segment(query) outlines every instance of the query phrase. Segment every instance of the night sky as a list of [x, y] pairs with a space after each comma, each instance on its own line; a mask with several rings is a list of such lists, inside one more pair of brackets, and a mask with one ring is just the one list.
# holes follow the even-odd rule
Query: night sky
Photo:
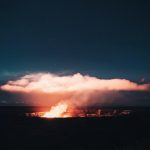
[[120, 0], [91, 0], [78, 0], [74, 1], [58, 0], [53, 1], [51, 0], [5, 0], [0, 2], [0, 81], [3, 82], [5, 80], [10, 79], [24, 73], [41, 72], [47, 72], [63, 74], [73, 74], [79, 72], [82, 74], [86, 74], [107, 79], [114, 78], [125, 78], [134, 81], [139, 82], [141, 81], [146, 82], [150, 81], [150, 19], [150, 1], [146, 0], [129, 0], [124, 1]]
[[1, 1], [0, 8], [0, 53], [1, 51], [0, 60], [0, 68], [1, 78], [6, 75], [25, 72], [47, 71], [52, 72], [79, 72], [96, 76], [101, 76], [105, 78], [117, 77], [135, 80], [142, 78], [149, 78], [150, 70], [150, 43], [149, 45], [150, 37], [150, 8], [150, 2], [145, 0], [143, 1], [134, 0], [126, 1], [87, 1], [66, 1], [62, 0], [58, 1], [33, 0], [27, 1], [14, 0], [12, 1], [7, 0]]

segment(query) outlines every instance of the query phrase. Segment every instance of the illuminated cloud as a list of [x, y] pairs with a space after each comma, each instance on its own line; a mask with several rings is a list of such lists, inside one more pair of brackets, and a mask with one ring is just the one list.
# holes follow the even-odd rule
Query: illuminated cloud
[[79, 73], [73, 75], [67, 76], [59, 76], [54, 74], [46, 73], [41, 73], [37, 74], [34, 74], [26, 75], [22, 77], [18, 80], [14, 81], [10, 81], [6, 84], [2, 86], [1, 85], [1, 89], [14, 92], [31, 92], [35, 91], [47, 93], [62, 92], [82, 91], [85, 90], [132, 90], [149, 90], [149, 84], [138, 84], [125, 79], [101, 79], [94, 77], [88, 76], [86, 75], [84, 76]]
[[84, 104], [89, 104], [103, 102], [105, 103], [107, 98], [112, 99], [110, 100], [117, 98], [115, 97], [120, 97], [119, 91], [149, 91], [150, 84], [138, 84], [125, 79], [102, 79], [86, 75], [82, 75], [79, 73], [72, 75], [64, 76], [66, 75], [60, 76], [55, 74], [45, 73], [39, 73], [35, 74], [32, 74], [26, 75], [17, 80], [13, 81], [9, 81], [4, 85], [1, 86], [1, 89], [6, 91], [13, 92], [22, 93], [26, 95], [30, 95], [30, 100], [32, 96], [32, 101], [36, 99], [38, 103], [48, 103], [48, 101], [51, 101], [51, 103], [55, 101], [59, 101], [63, 99], [64, 99], [77, 104], [77, 105]]

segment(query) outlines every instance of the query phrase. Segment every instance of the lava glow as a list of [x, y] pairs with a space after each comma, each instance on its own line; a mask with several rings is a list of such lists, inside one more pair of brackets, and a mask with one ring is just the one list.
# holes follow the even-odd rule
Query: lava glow
[[64, 102], [61, 102], [51, 107], [50, 111], [44, 112], [43, 111], [29, 112], [25, 113], [25, 116], [29, 117], [33, 117], [50, 118], [72, 118], [89, 117], [104, 117], [119, 116], [123, 116], [130, 115], [131, 111], [132, 110], [116, 109], [111, 109], [103, 108], [105, 109], [95, 108], [79, 108], [71, 107], [69, 103], [69, 106], [68, 103]]
[[45, 114], [41, 117], [48, 118], [62, 118], [71, 117], [67, 115], [65, 115], [66, 110], [67, 112], [68, 106], [67, 104], [60, 103], [58, 104], [57, 105], [52, 107], [50, 110], [50, 111], [43, 113]]

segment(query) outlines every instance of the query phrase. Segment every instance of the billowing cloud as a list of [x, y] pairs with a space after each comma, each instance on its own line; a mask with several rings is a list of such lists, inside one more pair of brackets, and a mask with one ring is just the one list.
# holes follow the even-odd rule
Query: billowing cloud
[[138, 85], [138, 84], [125, 79], [107, 79], [109, 80], [103, 79], [99, 79], [95, 77], [88, 76], [86, 75], [84, 76], [78, 73], [73, 75], [67, 76], [60, 76], [52, 74], [46, 73], [41, 73], [37, 74], [34, 74], [26, 75], [22, 77], [18, 80], [14, 81], [10, 81], [5, 85], [1, 86], [1, 89], [14, 92], [31, 92], [35, 91], [47, 93], [62, 92], [71, 92], [75, 91], [92, 90], [139, 90], [149, 90], [149, 84]]
[[26, 75], [17, 80], [13, 81], [8, 81], [6, 84], [1, 86], [1, 90], [18, 93], [22, 93], [28, 97], [28, 96], [31, 98], [27, 98], [38, 103], [43, 103], [45, 104], [49, 102], [50, 103], [61, 101], [62, 99], [75, 104], [77, 105], [88, 104], [103, 103], [107, 103], [111, 98], [111, 101], [121, 96], [118, 92], [123, 91], [149, 91], [150, 84], [138, 84], [125, 79], [102, 79], [86, 75], [82, 75], [79, 73], [73, 75], [61, 76], [55, 74], [45, 73], [39, 73], [35, 74], [32, 74]]

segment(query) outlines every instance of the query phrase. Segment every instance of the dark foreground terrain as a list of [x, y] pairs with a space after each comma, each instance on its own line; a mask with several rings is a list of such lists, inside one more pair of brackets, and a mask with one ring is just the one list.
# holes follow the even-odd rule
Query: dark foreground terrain
[[57, 149], [64, 150], [150, 150], [150, 108], [138, 108], [135, 112], [128, 116], [109, 117], [95, 118], [80, 118], [52, 119], [34, 118], [26, 117], [22, 115], [18, 115], [18, 111], [8, 111], [9, 109], [8, 107], [6, 111], [4, 107], [0, 109], [0, 150], [6, 150], [4, 149], [15, 150], [53, 150]]

